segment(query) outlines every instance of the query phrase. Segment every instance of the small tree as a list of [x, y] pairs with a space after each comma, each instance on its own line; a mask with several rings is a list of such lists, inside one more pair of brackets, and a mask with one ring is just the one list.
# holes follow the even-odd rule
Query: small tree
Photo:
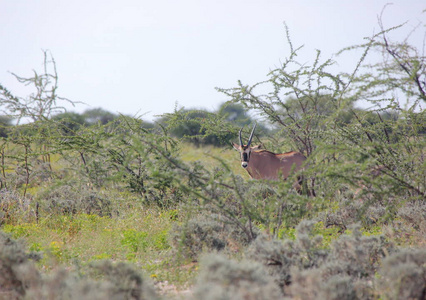
[[15, 96], [3, 86], [0, 83], [0, 102], [4, 113], [9, 116], [16, 118], [18, 125], [23, 118], [29, 118], [32, 122], [49, 119], [56, 113], [65, 111], [65, 108], [58, 102], [65, 102], [73, 105], [76, 103], [64, 97], [59, 97], [57, 93], [58, 85], [58, 75], [55, 60], [49, 51], [43, 51], [44, 58], [43, 65], [43, 70], [41, 74], [37, 73], [37, 71], [33, 70], [33, 77], [25, 78], [12, 73], [13, 76], [21, 83], [25, 85], [33, 85], [35, 91], [27, 97], [23, 97]]
[[[343, 51], [362, 48], [363, 52], [357, 65], [352, 73], [333, 73], [329, 71], [334, 62], [330, 59], [323, 61], [318, 50], [312, 65], [302, 64], [295, 59], [300, 48], [294, 49], [287, 30], [287, 40], [290, 47], [290, 55], [279, 68], [272, 70], [267, 76], [267, 80], [253, 85], [248, 85], [238, 82], [238, 87], [230, 89], [217, 89], [230, 97], [230, 102], [240, 104], [259, 113], [280, 129], [277, 141], [283, 143], [291, 143], [294, 149], [306, 154], [310, 158], [304, 174], [312, 179], [309, 187], [322, 190], [316, 195], [322, 195], [326, 198], [334, 196], [336, 189], [343, 191], [348, 185], [359, 188], [368, 193], [371, 200], [380, 201], [392, 212], [400, 202], [394, 202], [396, 195], [407, 197], [425, 197], [426, 193], [424, 165], [425, 138], [422, 134], [426, 117], [420, 106], [425, 94], [425, 58], [419, 55], [419, 51], [405, 41], [401, 43], [391, 43], [387, 33], [400, 27], [385, 30], [380, 22], [383, 31], [373, 36], [365, 44], [347, 48]], [[378, 49], [385, 54], [382, 62], [364, 65], [367, 56], [374, 49]], [[377, 105], [374, 109], [366, 110], [354, 109], [354, 102], [363, 99]], [[401, 104], [407, 99], [410, 104], [405, 109]], [[259, 87], [270, 92], [258, 93]], [[379, 199], [389, 199], [386, 203]]]
[[[238, 87], [230, 89], [217, 88], [217, 90], [224, 93], [230, 97], [232, 103], [238, 103], [257, 112], [271, 123], [281, 129], [280, 136], [289, 137], [294, 149], [311, 156], [316, 147], [316, 140], [324, 137], [324, 132], [318, 130], [318, 125], [328, 122], [326, 115], [316, 113], [320, 108], [324, 108], [324, 98], [329, 99], [328, 104], [333, 112], [345, 109], [352, 104], [352, 100], [343, 98], [342, 93], [346, 84], [341, 80], [339, 75], [332, 75], [328, 70], [335, 62], [329, 59], [322, 62], [320, 50], [318, 51], [312, 66], [300, 64], [296, 59], [298, 52], [302, 47], [294, 49], [290, 39], [288, 28], [286, 26], [287, 39], [290, 49], [290, 54], [280, 66], [269, 73], [267, 80], [253, 85], [246, 85], [238, 81]], [[260, 94], [256, 91], [261, 87], [270, 91]]]
[[[63, 102], [74, 104], [71, 100], [58, 96], [57, 92], [58, 86], [58, 77], [55, 60], [49, 51], [43, 51], [44, 58], [43, 63], [43, 70], [40, 74], [33, 69], [34, 76], [28, 78], [19, 76], [13, 73], [12, 74], [21, 84], [34, 86], [35, 91], [26, 97], [21, 97], [13, 95], [10, 91], [0, 84], [0, 106], [3, 112], [10, 118], [16, 119], [16, 124], [9, 133], [7, 138], [3, 138], [3, 149], [8, 145], [13, 145], [12, 149], [14, 152], [8, 154], [3, 150], [1, 159], [2, 169], [15, 169], [16, 176], [14, 185], [17, 189], [24, 183], [24, 196], [30, 183], [30, 177], [37, 174], [36, 170], [43, 169], [47, 163], [47, 167], [51, 172], [50, 157], [53, 148], [56, 148], [55, 141], [55, 137], [57, 133], [56, 126], [51, 126], [50, 119], [55, 114], [66, 110], [61, 104]], [[3, 180], [2, 185], [6, 185], [6, 172], [3, 172]], [[22, 120], [30, 121], [20, 126]]]

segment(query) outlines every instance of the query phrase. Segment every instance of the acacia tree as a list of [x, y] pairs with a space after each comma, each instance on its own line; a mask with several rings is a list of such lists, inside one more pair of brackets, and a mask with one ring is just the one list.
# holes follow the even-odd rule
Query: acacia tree
[[30, 118], [32, 122], [49, 119], [53, 114], [65, 111], [65, 108], [59, 102], [65, 102], [73, 105], [77, 102], [72, 101], [57, 94], [58, 84], [58, 75], [55, 61], [52, 55], [49, 51], [43, 51], [44, 58], [43, 63], [43, 71], [39, 74], [37, 71], [33, 70], [33, 76], [28, 78], [17, 75], [13, 72], [12, 74], [19, 82], [27, 86], [30, 85], [34, 86], [35, 91], [26, 97], [15, 96], [5, 87], [0, 84], [0, 100], [2, 111], [7, 115], [16, 118], [18, 125], [23, 118]]
[[[394, 194], [403, 190], [413, 197], [426, 197], [424, 159], [425, 140], [424, 133], [426, 115], [422, 107], [426, 101], [426, 58], [418, 48], [409, 43], [409, 35], [402, 41], [393, 41], [389, 36], [392, 31], [402, 29], [404, 24], [385, 30], [381, 14], [378, 20], [381, 32], [369, 39], [368, 43], [346, 48], [340, 52], [363, 48], [366, 52], [376, 51], [382, 54], [382, 60], [375, 63], [363, 65], [360, 69], [360, 74], [352, 78], [352, 83], [348, 90], [354, 98], [367, 101], [372, 104], [373, 108], [365, 112], [353, 112], [356, 121], [354, 125], [359, 133], [358, 138], [354, 138], [354, 128], [341, 128], [339, 131], [348, 143], [348, 153], [359, 159], [367, 157], [373, 166], [380, 171], [381, 176], [376, 188], [380, 193], [383, 188], [379, 186], [391, 186]], [[375, 116], [376, 122], [370, 122]], [[348, 78], [348, 74], [341, 75]], [[364, 177], [364, 181], [369, 179]]]
[[[321, 137], [321, 132], [316, 129], [319, 124], [327, 121], [324, 115], [315, 113], [321, 107], [325, 93], [330, 99], [329, 103], [335, 112], [346, 105], [349, 100], [343, 100], [342, 92], [346, 86], [338, 74], [334, 76], [327, 70], [335, 63], [329, 59], [322, 61], [320, 51], [317, 52], [313, 65], [303, 65], [296, 60], [297, 54], [301, 47], [294, 48], [290, 39], [288, 28], [286, 27], [287, 39], [290, 49], [290, 54], [279, 67], [273, 70], [267, 75], [268, 79], [262, 82], [252, 85], [247, 85], [238, 80], [238, 87], [229, 89], [218, 88], [217, 90], [228, 95], [233, 103], [239, 103], [258, 112], [270, 122], [281, 129], [280, 135], [290, 137], [294, 149], [307, 154], [308, 156], [312, 154], [316, 146], [315, 140]], [[265, 94], [258, 94], [257, 89], [265, 86], [271, 91]], [[287, 99], [292, 99], [290, 103]]]
[[378, 19], [378, 22], [381, 32], [368, 39], [367, 43], [353, 46], [342, 49], [338, 54], [356, 49], [366, 49], [370, 52], [375, 51], [381, 54], [382, 58], [381, 61], [363, 66], [362, 75], [353, 79], [352, 90], [357, 98], [366, 100], [373, 104], [382, 105], [380, 108], [404, 109], [400, 106], [405, 103], [407, 110], [412, 110], [419, 109], [419, 104], [426, 102], [426, 57], [424, 52], [426, 40], [423, 40], [423, 45], [419, 48], [409, 43], [410, 36], [416, 32], [424, 24], [420, 23], [413, 31], [411, 31], [403, 41], [393, 41], [389, 34], [394, 31], [403, 29], [405, 24], [400, 25], [387, 29], [383, 23], [382, 16], [386, 9], [386, 5]]
[[[279, 135], [288, 139], [296, 150], [304, 153], [308, 156], [313, 183], [315, 178], [322, 180], [322, 195], [335, 193], [335, 188], [349, 184], [353, 186], [369, 187], [369, 191], [377, 192], [377, 196], [402, 194], [412, 197], [425, 196], [424, 153], [425, 140], [422, 134], [426, 118], [419, 104], [424, 100], [425, 90], [425, 57], [420, 55], [418, 50], [406, 42], [391, 42], [388, 33], [401, 27], [384, 29], [380, 21], [382, 31], [370, 38], [366, 44], [349, 47], [343, 50], [362, 49], [362, 55], [352, 73], [333, 73], [329, 71], [334, 62], [330, 59], [323, 61], [318, 50], [312, 65], [297, 63], [296, 56], [301, 47], [294, 49], [286, 27], [287, 39], [290, 49], [290, 55], [279, 68], [272, 70], [265, 81], [251, 85], [238, 82], [238, 87], [229, 89], [217, 89], [230, 97], [230, 102], [242, 104], [247, 108], [257, 111], [280, 129]], [[375, 49], [379, 49], [384, 55], [384, 59], [374, 64], [365, 64], [366, 58]], [[367, 100], [376, 105], [373, 109], [363, 111], [354, 108], [354, 103], [360, 99]], [[377, 182], [371, 175], [372, 170], [380, 170]], [[258, 87], [269, 88], [269, 92], [260, 94]], [[410, 105], [405, 108], [401, 105], [407, 98]], [[396, 117], [383, 118], [386, 113]], [[347, 121], [341, 121], [343, 115]], [[327, 103], [326, 110], [324, 105], [325, 99]]]
[[[51, 170], [50, 160], [51, 148], [55, 148], [55, 136], [59, 135], [59, 132], [55, 132], [57, 126], [51, 126], [50, 120], [55, 113], [64, 112], [65, 108], [61, 104], [64, 102], [74, 105], [76, 103], [57, 94], [58, 84], [58, 75], [54, 58], [49, 51], [43, 51], [43, 69], [41, 73], [33, 70], [33, 77], [24, 77], [11, 73], [17, 80], [24, 85], [34, 87], [34, 92], [25, 97], [13, 95], [7, 88], [0, 84], [0, 110], [7, 116], [16, 120], [16, 126], [12, 127], [7, 137], [2, 138], [2, 170], [11, 169], [15, 169], [16, 175], [15, 185], [19, 186], [23, 176], [24, 190], [24, 196], [30, 182], [30, 178], [38, 167], [47, 168]], [[4, 150], [8, 145], [14, 145], [8, 155]], [[2, 186], [6, 185], [6, 172], [3, 171]], [[30, 121], [21, 125], [21, 120]], [[41, 165], [39, 159], [41, 156]]]

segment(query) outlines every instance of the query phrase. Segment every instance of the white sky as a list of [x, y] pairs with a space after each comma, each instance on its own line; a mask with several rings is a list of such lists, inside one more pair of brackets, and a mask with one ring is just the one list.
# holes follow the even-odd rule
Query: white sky
[[[9, 72], [30, 78], [33, 69], [41, 71], [43, 56], [42, 49], [50, 50], [56, 61], [60, 79], [58, 92], [60, 96], [87, 103], [71, 109], [80, 112], [88, 108], [101, 107], [112, 112], [128, 114], [145, 114], [144, 119], [150, 119], [155, 115], [173, 111], [176, 101], [179, 107], [217, 109], [220, 104], [227, 100], [226, 96], [216, 91], [214, 87], [229, 88], [237, 86], [237, 79], [249, 85], [264, 80], [269, 70], [279, 65], [289, 53], [285, 38], [284, 21], [289, 27], [294, 46], [305, 45], [301, 59], [309, 63], [315, 58], [315, 49], [321, 49], [324, 60], [344, 47], [364, 42], [363, 38], [379, 31], [377, 17], [388, 0], [321, 0], [224, 0], [212, 1], [190, 0], [121, 0], [117, 1], [95, 0], [0, 0], [0, 83], [20, 96], [25, 96], [25, 92]], [[426, 23], [426, 2], [419, 0], [397, 0], [386, 9], [383, 20], [386, 28], [410, 21], [400, 33], [403, 37], [420, 22]], [[360, 59], [354, 53], [353, 57], [338, 58], [342, 69], [349, 68]], [[414, 42], [421, 46], [423, 36], [419, 35]]]

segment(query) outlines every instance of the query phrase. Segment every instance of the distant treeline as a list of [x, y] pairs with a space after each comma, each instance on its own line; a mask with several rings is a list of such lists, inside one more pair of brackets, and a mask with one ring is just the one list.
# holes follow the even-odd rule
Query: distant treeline
[[[210, 145], [221, 146], [228, 143], [230, 139], [234, 137], [234, 133], [223, 134], [219, 134], [207, 131], [206, 122], [215, 118], [221, 118], [234, 125], [242, 127], [250, 124], [254, 122], [242, 105], [236, 104], [222, 104], [216, 113], [201, 109], [184, 109], [176, 110], [172, 113], [167, 113], [152, 122], [148, 121], [142, 121], [142, 127], [147, 130], [159, 130], [166, 128], [169, 134], [174, 137], [186, 140], [198, 146], [203, 145]], [[91, 126], [112, 124], [118, 121], [120, 115], [111, 112], [102, 108], [96, 108], [92, 109], [88, 109], [81, 113], [69, 111], [61, 112], [54, 115], [46, 121], [50, 122], [52, 126], [57, 125], [61, 127], [66, 135], [75, 134], [82, 128]], [[6, 138], [11, 134], [12, 130], [16, 130], [21, 125], [15, 126], [13, 117], [5, 115], [0, 116], [0, 136]], [[266, 133], [268, 130], [265, 126], [260, 125], [259, 133]]]
[[[172, 113], [168, 113], [164, 114], [152, 122], [144, 120], [142, 122], [143, 128], [147, 130], [159, 130], [167, 128], [168, 134], [174, 137], [185, 140], [197, 146], [206, 145], [222, 146], [228, 145], [230, 140], [235, 139], [234, 131], [213, 131], [209, 129], [214, 121], [219, 119], [240, 128], [246, 126], [250, 126], [255, 122], [260, 123], [256, 132], [258, 136], [263, 136], [276, 133], [277, 127], [254, 119], [243, 105], [228, 102], [221, 105], [217, 111], [212, 112], [202, 109], [177, 109]], [[49, 122], [59, 125], [63, 128], [65, 134], [73, 134], [83, 127], [112, 124], [118, 120], [120, 115], [101, 108], [88, 109], [81, 113], [69, 111], [62, 112], [52, 116]], [[396, 121], [400, 116], [396, 111], [387, 111], [367, 113], [362, 108], [355, 108], [351, 106], [344, 110], [340, 111], [338, 116], [336, 116], [336, 121], [345, 124], [353, 123], [356, 113], [353, 112], [364, 112], [365, 121], [372, 125], [385, 121]], [[332, 108], [332, 100], [330, 96], [321, 96], [316, 107], [309, 109], [319, 116], [329, 117], [335, 112]], [[9, 136], [12, 129], [16, 130], [13, 117], [5, 115], [0, 115], [0, 136], [5, 138]], [[287, 101], [289, 111], [292, 111], [293, 115], [302, 117], [304, 115], [295, 99], [289, 98]], [[426, 126], [420, 130], [422, 133], [426, 133]], [[315, 125], [319, 130], [322, 124], [319, 123]]]

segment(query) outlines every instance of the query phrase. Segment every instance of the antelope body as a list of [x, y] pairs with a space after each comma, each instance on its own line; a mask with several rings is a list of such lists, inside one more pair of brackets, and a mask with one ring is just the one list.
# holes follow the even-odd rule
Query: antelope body
[[247, 146], [242, 143], [241, 133], [242, 129], [240, 130], [239, 135], [240, 145], [233, 143], [233, 147], [241, 153], [241, 166], [247, 171], [251, 178], [258, 179], [265, 179], [272, 180], [287, 179], [292, 172], [296, 172], [302, 169], [306, 158], [303, 154], [294, 151], [280, 154], [276, 154], [266, 150], [259, 150], [261, 146], [256, 146], [252, 147], [250, 146], [256, 126], [255, 124], [252, 131]]

